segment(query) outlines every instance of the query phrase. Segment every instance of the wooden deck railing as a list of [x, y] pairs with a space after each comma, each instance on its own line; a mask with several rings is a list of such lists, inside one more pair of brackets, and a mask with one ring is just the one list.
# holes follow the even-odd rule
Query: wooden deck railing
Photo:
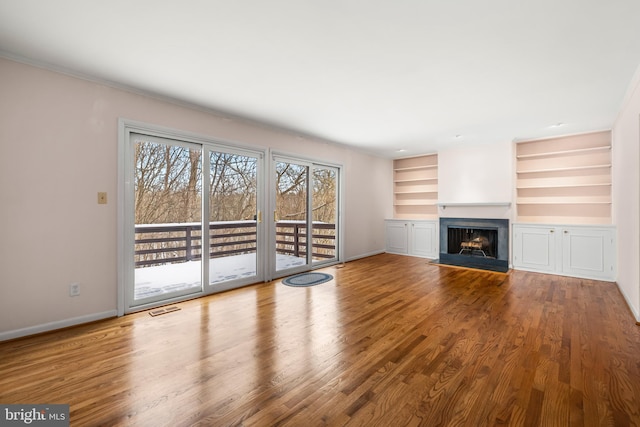
[[[135, 266], [138, 267], [202, 259], [201, 228], [199, 223], [183, 223], [181, 224], [143, 224], [135, 226]], [[235, 221], [213, 222], [209, 224], [210, 240], [209, 257], [214, 258], [257, 252], [257, 225], [255, 220]], [[297, 257], [302, 257], [307, 255], [306, 223], [297, 221], [278, 221], [276, 225], [276, 252]], [[312, 233], [313, 258], [328, 259], [335, 257], [335, 224], [314, 223]]]

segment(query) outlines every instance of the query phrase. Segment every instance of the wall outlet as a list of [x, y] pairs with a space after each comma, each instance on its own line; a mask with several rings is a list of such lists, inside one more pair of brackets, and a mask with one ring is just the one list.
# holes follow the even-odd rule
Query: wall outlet
[[80, 284], [78, 283], [73, 283], [69, 285], [69, 295], [70, 297], [79, 296], [80, 294]]

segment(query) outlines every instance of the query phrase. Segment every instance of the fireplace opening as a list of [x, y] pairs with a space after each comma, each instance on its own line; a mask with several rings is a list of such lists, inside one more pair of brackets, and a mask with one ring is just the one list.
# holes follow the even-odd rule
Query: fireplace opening
[[504, 272], [508, 272], [509, 236], [509, 219], [461, 218], [440, 218], [440, 254], [439, 263]]
[[498, 252], [498, 233], [497, 229], [468, 228], [469, 227], [448, 227], [447, 233], [448, 235], [448, 242], [447, 249], [449, 254], [454, 254], [477, 257], [496, 259]]

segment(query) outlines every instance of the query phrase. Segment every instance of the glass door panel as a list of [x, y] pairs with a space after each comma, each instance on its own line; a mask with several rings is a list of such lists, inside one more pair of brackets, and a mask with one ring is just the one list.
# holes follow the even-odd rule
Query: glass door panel
[[258, 173], [259, 159], [255, 156], [215, 151], [209, 151], [209, 221], [210, 243], [209, 285], [216, 285], [235, 280], [256, 278], [258, 272], [258, 229], [260, 220], [258, 206]]
[[134, 263], [135, 267], [132, 306], [144, 304], [190, 294], [202, 292], [202, 264], [201, 260], [202, 234], [202, 151], [200, 146], [167, 139], [133, 134], [134, 162], [134, 220], [135, 226], [134, 249]]
[[308, 237], [309, 231], [307, 226], [309, 219], [308, 211], [309, 201], [309, 165], [294, 163], [284, 160], [275, 159], [275, 209], [274, 213], [275, 229], [275, 272], [294, 269], [302, 269], [310, 264], [308, 253]]
[[316, 165], [313, 169], [312, 222], [312, 245], [313, 249], [312, 254], [312, 260], [313, 264], [333, 261], [337, 260], [338, 255], [337, 246], [338, 217], [337, 213], [338, 199], [338, 169], [333, 167], [321, 166]]

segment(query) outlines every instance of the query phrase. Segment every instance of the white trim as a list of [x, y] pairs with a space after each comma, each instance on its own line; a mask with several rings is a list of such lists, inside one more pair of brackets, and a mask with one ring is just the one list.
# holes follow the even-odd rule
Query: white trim
[[349, 262], [369, 257], [386, 253], [386, 249], [383, 249], [379, 250], [350, 257], [344, 262]]
[[117, 310], [110, 310], [104, 312], [96, 313], [47, 323], [0, 333], [0, 341], [8, 340], [36, 334], [79, 325], [95, 321], [102, 320], [109, 318], [113, 318], [117, 316]]
[[640, 312], [637, 311], [634, 306], [631, 302], [631, 300], [627, 295], [624, 290], [620, 285], [620, 284], [616, 282], [616, 285], [625, 300], [625, 301], [631, 312], [634, 316], [636, 321], [640, 323]]

